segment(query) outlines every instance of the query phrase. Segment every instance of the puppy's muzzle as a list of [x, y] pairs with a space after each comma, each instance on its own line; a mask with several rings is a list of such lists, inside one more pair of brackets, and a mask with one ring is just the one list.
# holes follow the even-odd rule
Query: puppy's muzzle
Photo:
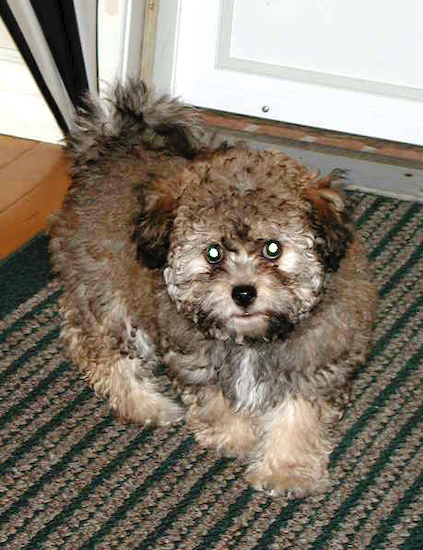
[[232, 297], [235, 303], [242, 308], [246, 309], [253, 303], [257, 296], [257, 291], [255, 287], [251, 285], [240, 285], [233, 287], [232, 293]]

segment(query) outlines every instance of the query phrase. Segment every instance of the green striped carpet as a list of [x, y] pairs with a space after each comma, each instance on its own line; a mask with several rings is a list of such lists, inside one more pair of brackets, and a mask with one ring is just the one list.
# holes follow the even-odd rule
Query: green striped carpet
[[65, 357], [59, 342], [59, 321], [56, 302], [60, 288], [49, 272], [46, 237], [41, 235], [0, 266], [0, 395], [1, 462], [0, 547], [8, 550], [51, 549], [244, 549], [248, 550], [287, 549], [392, 549], [411, 550], [423, 548], [423, 299], [423, 205], [350, 192], [348, 200], [373, 265], [381, 299], [374, 336], [374, 344], [367, 366], [356, 375], [353, 400], [343, 424], [341, 440], [330, 461], [334, 487], [327, 494], [303, 500], [274, 500], [250, 489], [242, 480], [243, 465], [199, 448], [183, 426], [167, 429], [142, 429], [117, 422], [104, 403], [94, 396]]

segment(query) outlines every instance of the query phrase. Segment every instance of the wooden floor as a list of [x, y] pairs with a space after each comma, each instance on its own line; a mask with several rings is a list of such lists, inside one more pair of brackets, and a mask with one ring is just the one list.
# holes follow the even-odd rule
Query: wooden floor
[[[46, 226], [46, 222], [51, 213], [59, 209], [70, 181], [66, 171], [67, 162], [61, 146], [0, 135], [0, 260], [4, 258], [20, 247], [37, 234]], [[396, 165], [386, 164], [387, 153], [393, 157], [394, 153], [382, 148], [383, 142], [379, 147], [382, 151], [379, 156], [385, 158], [385, 162], [362, 165], [364, 161], [360, 160], [358, 165], [351, 164], [352, 155], [345, 156], [342, 165], [348, 168], [352, 181], [369, 181], [371, 191], [423, 202], [423, 188], [419, 183], [423, 176], [423, 148], [409, 147], [395, 153]], [[226, 124], [225, 129], [242, 130], [243, 140], [253, 126], [266, 138], [273, 135], [269, 129], [260, 130], [260, 126], [248, 125], [240, 129], [230, 120], [221, 122]], [[301, 151], [300, 157], [306, 164], [307, 158], [313, 166], [317, 166], [325, 172], [328, 167], [319, 165], [320, 160], [310, 156], [314, 153], [307, 148]], [[326, 153], [325, 160], [331, 167], [339, 165], [339, 157], [332, 158]], [[222, 131], [215, 118], [205, 121], [212, 127]], [[412, 160], [414, 164], [412, 170], [406, 163]], [[416, 159], [420, 153], [422, 162], [417, 163]], [[297, 155], [287, 147], [288, 154]], [[341, 155], [344, 148], [335, 150]], [[384, 189], [378, 189], [381, 181]], [[394, 194], [389, 186], [395, 186]], [[278, 140], [283, 138], [277, 134]], [[238, 117], [235, 122], [239, 124]]]
[[6, 136], [0, 136], [0, 259], [4, 258], [24, 244], [43, 229], [50, 214], [59, 208], [70, 182], [66, 172], [66, 161], [61, 146]]

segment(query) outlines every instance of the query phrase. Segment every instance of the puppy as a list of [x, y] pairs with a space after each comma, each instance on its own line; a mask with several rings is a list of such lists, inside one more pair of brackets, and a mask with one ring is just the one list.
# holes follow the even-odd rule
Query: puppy
[[[274, 495], [286, 493], [301, 496], [325, 489], [329, 479], [327, 467], [333, 443], [330, 435], [348, 400], [350, 375], [366, 357], [376, 297], [365, 258], [349, 222], [342, 197], [336, 187], [339, 171], [322, 178], [278, 151], [253, 151], [241, 145], [231, 147], [216, 142], [201, 126], [198, 114], [174, 100], [153, 97], [142, 84], [130, 83], [115, 89], [108, 108], [91, 98], [79, 114], [68, 140], [73, 182], [60, 212], [53, 218], [50, 227], [52, 263], [61, 280], [63, 291], [59, 304], [63, 320], [62, 336], [68, 353], [97, 394], [105, 397], [120, 417], [144, 425], [151, 423], [164, 425], [184, 419], [201, 444], [248, 461], [247, 479], [254, 487]], [[162, 366], [180, 396], [173, 397], [157, 370]]]

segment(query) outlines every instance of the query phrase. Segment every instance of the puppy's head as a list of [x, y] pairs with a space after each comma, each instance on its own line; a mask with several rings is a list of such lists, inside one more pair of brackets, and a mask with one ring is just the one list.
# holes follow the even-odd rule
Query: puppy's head
[[189, 318], [209, 337], [223, 339], [234, 338], [239, 342], [246, 340], [268, 340], [275, 337], [285, 338], [303, 318], [309, 316], [323, 295], [326, 274], [337, 269], [351, 238], [350, 230], [343, 217], [343, 202], [338, 192], [330, 188], [331, 178], [320, 179], [295, 162], [279, 153], [261, 153], [235, 149], [216, 156], [210, 161], [193, 166], [191, 173], [192, 180], [172, 208], [162, 208], [151, 212], [151, 221], [160, 220], [160, 241], [170, 245], [164, 266], [164, 277], [168, 293], [180, 314]]

